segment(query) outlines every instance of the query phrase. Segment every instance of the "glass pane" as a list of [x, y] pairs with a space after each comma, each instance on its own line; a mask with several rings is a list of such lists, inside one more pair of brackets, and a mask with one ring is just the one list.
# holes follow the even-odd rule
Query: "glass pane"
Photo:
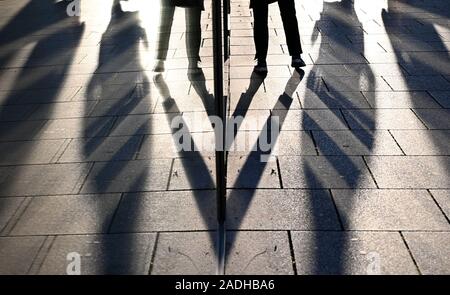
[[40, 264], [31, 268], [33, 273], [52, 274], [78, 273], [90, 274], [214, 274], [216, 270], [216, 236], [215, 137], [210, 116], [214, 114], [213, 55], [211, 1], [132, 0], [72, 1], [2, 1], [1, 50], [1, 153], [10, 155], [9, 159], [2, 157], [0, 170], [1, 196], [15, 196], [6, 204], [0, 203], [0, 231], [16, 210], [24, 210], [23, 214], [6, 229], [6, 234], [30, 236], [26, 238], [14, 238], [0, 242], [15, 257], [23, 255], [24, 265], [11, 266], [9, 272], [26, 273], [40, 249], [48, 248], [48, 253]]

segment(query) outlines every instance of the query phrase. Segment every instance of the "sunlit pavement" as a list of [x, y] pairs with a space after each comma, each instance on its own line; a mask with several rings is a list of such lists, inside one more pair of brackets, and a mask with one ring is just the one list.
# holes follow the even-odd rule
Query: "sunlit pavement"
[[[270, 6], [269, 72], [266, 78], [252, 74], [254, 54], [251, 11], [246, 0], [231, 0], [231, 58], [226, 66], [229, 77], [228, 115], [245, 117], [234, 136], [235, 142], [245, 142], [247, 148], [228, 153], [227, 274], [450, 274], [450, 130], [450, 3], [444, 0], [400, 1], [383, 0], [295, 1], [306, 65], [303, 73], [291, 69], [282, 24], [276, 4]], [[216, 243], [215, 158], [210, 144], [215, 137], [208, 116], [214, 109], [211, 1], [207, 0], [201, 16], [201, 71], [189, 72], [196, 35], [190, 30], [196, 14], [177, 7], [171, 32], [161, 24], [159, 1], [81, 1], [81, 16], [67, 16], [67, 2], [36, 0], [1, 0], [0, 13], [0, 274], [56, 274], [75, 273], [78, 254], [81, 274], [213, 274], [216, 270]], [[282, 132], [274, 138], [277, 147], [270, 156], [254, 147], [271, 117], [277, 117]], [[177, 126], [171, 125], [174, 120], [183, 121], [197, 150], [177, 151]], [[166, 53], [165, 72], [152, 72], [157, 54]], [[157, 46], [158, 34], [170, 36], [169, 47]]]

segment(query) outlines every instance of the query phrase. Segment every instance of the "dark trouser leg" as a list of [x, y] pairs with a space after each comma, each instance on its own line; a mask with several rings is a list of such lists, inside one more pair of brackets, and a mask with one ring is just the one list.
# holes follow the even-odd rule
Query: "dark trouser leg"
[[290, 56], [299, 56], [302, 52], [300, 37], [297, 20], [294, 0], [278, 0], [278, 4], [279, 6], [284, 29], [285, 30], [286, 40]]
[[255, 58], [262, 61], [266, 59], [267, 55], [269, 38], [268, 23], [268, 5], [262, 4], [257, 6], [253, 8], [254, 26], [254, 40], [256, 49], [256, 53]]
[[166, 60], [169, 47], [169, 44], [175, 9], [175, 6], [171, 5], [168, 0], [161, 0], [160, 24], [159, 30], [157, 38], [157, 49], [156, 47], [157, 54], [156, 58], [159, 60]]
[[185, 15], [186, 21], [186, 43], [187, 55], [190, 63], [196, 64], [200, 59], [199, 54], [201, 43], [201, 7], [191, 7], [186, 9]]

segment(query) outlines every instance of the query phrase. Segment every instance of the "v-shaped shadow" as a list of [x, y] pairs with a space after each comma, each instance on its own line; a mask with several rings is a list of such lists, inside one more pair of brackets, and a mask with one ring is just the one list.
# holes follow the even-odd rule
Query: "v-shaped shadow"
[[[251, 204], [261, 178], [271, 157], [278, 139], [279, 134], [294, 99], [293, 96], [298, 86], [303, 79], [305, 74], [303, 70], [299, 70], [294, 72], [286, 84], [284, 92], [278, 98], [271, 111], [271, 115], [267, 119], [258, 138], [246, 160], [239, 172], [234, 184], [227, 186], [233, 188], [244, 180], [246, 184], [250, 188], [245, 190], [245, 196], [243, 197], [239, 189], [232, 189], [227, 199], [227, 207], [238, 209], [238, 211], [228, 212], [227, 228], [231, 230], [238, 230]], [[238, 103], [238, 107], [232, 116], [245, 116], [247, 110], [251, 103], [251, 99], [256, 92], [258, 84], [257, 80], [252, 80], [249, 89], [241, 98]], [[226, 255], [229, 256], [238, 236], [236, 232], [229, 232], [227, 239]], [[269, 144], [270, 148], [260, 146], [261, 142]], [[236, 136], [240, 126], [234, 130], [234, 135]], [[232, 142], [226, 145], [231, 146]], [[263, 137], [265, 140], [260, 141]]]

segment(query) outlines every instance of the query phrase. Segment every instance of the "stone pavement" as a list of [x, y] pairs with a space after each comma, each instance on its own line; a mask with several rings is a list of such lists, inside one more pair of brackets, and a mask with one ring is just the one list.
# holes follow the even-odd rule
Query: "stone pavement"
[[[450, 3], [444, 0], [349, 0], [333, 1], [295, 0], [306, 66], [303, 74], [291, 69], [281, 20], [276, 3], [270, 7], [269, 73], [265, 78], [252, 74], [253, 60], [252, 17], [246, 0], [231, 0], [231, 39], [229, 115], [245, 117], [234, 136], [236, 141], [247, 142], [248, 150], [228, 153], [227, 274], [450, 274], [450, 93]], [[37, 0], [0, 0], [0, 274], [65, 274], [73, 253], [81, 254], [81, 274], [215, 274], [215, 154], [210, 150], [176, 151], [176, 128], [170, 123], [180, 115], [198, 148], [214, 136], [207, 116], [213, 109], [211, 1], [206, 1], [201, 18], [202, 35], [200, 53], [203, 71], [194, 75], [188, 73], [189, 48], [192, 44], [188, 33], [193, 15], [177, 7], [171, 32], [159, 25], [159, 6], [151, 1], [129, 1], [130, 11], [117, 10], [119, 0], [81, 1], [81, 16], [67, 17], [65, 3]], [[282, 131], [275, 139], [277, 148], [264, 162], [260, 156], [267, 156], [256, 144], [270, 118], [277, 117]], [[156, 53], [167, 51], [166, 71], [160, 75], [152, 72]], [[156, 48], [158, 31], [171, 36], [168, 48]]]

